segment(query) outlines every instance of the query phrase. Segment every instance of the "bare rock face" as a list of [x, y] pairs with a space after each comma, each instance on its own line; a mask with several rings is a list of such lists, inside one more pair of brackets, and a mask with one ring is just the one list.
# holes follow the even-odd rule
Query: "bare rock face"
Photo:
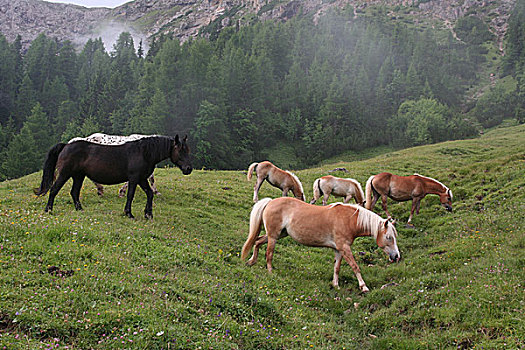
[[255, 18], [262, 20], [276, 19], [285, 21], [299, 14], [314, 14], [314, 24], [320, 15], [335, 7], [340, 9], [349, 6], [362, 11], [355, 11], [356, 16], [370, 6], [384, 5], [395, 17], [395, 11], [401, 11], [405, 14], [419, 18], [429, 18], [441, 20], [452, 29], [454, 21], [460, 17], [473, 14], [485, 20], [501, 41], [507, 28], [506, 24], [516, 0], [430, 0], [426, 1], [410, 0], [293, 0], [283, 1], [261, 0], [140, 0], [132, 1], [114, 9], [102, 8], [88, 8], [72, 5], [50, 3], [39, 0], [0, 0], [0, 31], [11, 41], [20, 33], [25, 47], [40, 33], [62, 40], [71, 40], [80, 46], [90, 37], [117, 36], [123, 31], [131, 32], [137, 42], [139, 38], [145, 42], [162, 33], [169, 33], [183, 41], [191, 37], [210, 34], [209, 27], [216, 31], [226, 26], [248, 24]]
[[63, 40], [73, 40], [76, 35], [87, 33], [95, 27], [110, 13], [110, 10], [101, 8], [89, 9], [80, 6], [52, 3], [36, 0], [0, 0], [0, 30], [9, 41], [14, 40], [19, 33], [22, 37], [22, 42], [25, 47], [41, 33]]

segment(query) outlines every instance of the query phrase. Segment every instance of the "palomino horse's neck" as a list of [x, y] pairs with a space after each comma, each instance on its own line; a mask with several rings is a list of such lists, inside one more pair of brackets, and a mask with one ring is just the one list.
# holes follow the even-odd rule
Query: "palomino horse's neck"
[[417, 173], [413, 175], [415, 175], [419, 176], [425, 180], [425, 189], [428, 194], [436, 194], [438, 195], [449, 191], [449, 188], [437, 180], [429, 177], [423, 176]]
[[347, 179], [353, 184], [354, 188], [355, 197], [357, 201], [357, 203], [363, 203], [365, 198], [364, 199], [364, 194], [362, 189], [358, 181], [354, 179]]
[[[285, 171], [293, 178], [294, 182], [294, 186], [293, 191], [294, 195], [298, 198], [300, 197], [304, 202], [305, 198], [304, 191], [302, 184], [299, 179], [296, 175], [289, 171]], [[301, 191], [300, 192], [300, 193], [297, 192]]]
[[350, 216], [352, 217], [357, 216], [356, 220], [357, 220], [358, 231], [356, 236], [372, 236], [376, 240], [383, 224], [384, 224], [384, 220], [380, 216], [365, 208], [357, 205], [338, 202], [329, 205], [330, 208], [332, 208], [339, 205], [353, 208], [356, 211]]

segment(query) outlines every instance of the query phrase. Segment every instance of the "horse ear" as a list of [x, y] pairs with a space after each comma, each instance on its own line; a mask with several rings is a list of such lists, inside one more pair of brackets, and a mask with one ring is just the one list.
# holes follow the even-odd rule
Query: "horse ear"
[[389, 220], [385, 220], [384, 223], [384, 228], [386, 229], [388, 226]]
[[187, 135], [185, 135], [184, 139], [183, 137], [183, 142], [186, 143], [187, 141]]
[[178, 134], [175, 136], [175, 145], [179, 145], [180, 143], [179, 137]]

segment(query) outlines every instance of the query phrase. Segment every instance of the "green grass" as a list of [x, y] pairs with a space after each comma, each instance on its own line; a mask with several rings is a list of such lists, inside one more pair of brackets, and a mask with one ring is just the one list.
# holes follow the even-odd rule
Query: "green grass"
[[[95, 187], [87, 180], [80, 196], [85, 211], [75, 212], [69, 194], [70, 182], [58, 195], [52, 215], [42, 212], [48, 197], [36, 198], [31, 191], [39, 182], [40, 173], [0, 184], [0, 349], [198, 349], [452, 349], [483, 348], [515, 349], [524, 347], [525, 215], [525, 125], [494, 129], [478, 139], [448, 142], [388, 153], [364, 160], [339, 162], [297, 172], [310, 200], [313, 180], [336, 167], [346, 167], [363, 185], [370, 175], [386, 170], [402, 175], [416, 172], [439, 179], [454, 191], [454, 213], [447, 213], [434, 195], [423, 200], [420, 214], [413, 219], [416, 229], [405, 229], [403, 224], [408, 219], [410, 204], [389, 202], [389, 208], [397, 220], [402, 261], [392, 265], [369, 237], [357, 239], [352, 247], [371, 293], [362, 295], [349, 265], [341, 266], [340, 291], [330, 288], [334, 254], [327, 249], [303, 247], [286, 238], [277, 243], [273, 274], [267, 274], [262, 257], [251, 269], [238, 259], [247, 234], [253, 186], [242, 171], [197, 171], [184, 177], [178, 169], [156, 169], [156, 181], [162, 195], [154, 198], [153, 221], [143, 219], [144, 193], [137, 192], [133, 207], [135, 221], [123, 216], [124, 199], [117, 197], [118, 186], [107, 186], [105, 197], [97, 197]], [[259, 197], [279, 197], [280, 191], [264, 183]], [[48, 273], [48, 267], [74, 272], [69, 277]], [[375, 212], [384, 215], [378, 204]]]

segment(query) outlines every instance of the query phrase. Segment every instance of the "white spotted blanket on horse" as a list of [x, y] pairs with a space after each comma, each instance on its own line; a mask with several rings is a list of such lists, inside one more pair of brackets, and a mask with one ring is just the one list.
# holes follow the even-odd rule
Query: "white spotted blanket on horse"
[[67, 143], [70, 143], [83, 140], [89, 142], [104, 145], [121, 145], [127, 142], [134, 141], [147, 137], [155, 136], [157, 135], [151, 135], [133, 134], [128, 136], [114, 135], [110, 135], [102, 133], [95, 133], [91, 135], [84, 138], [78, 137], [72, 139]]

